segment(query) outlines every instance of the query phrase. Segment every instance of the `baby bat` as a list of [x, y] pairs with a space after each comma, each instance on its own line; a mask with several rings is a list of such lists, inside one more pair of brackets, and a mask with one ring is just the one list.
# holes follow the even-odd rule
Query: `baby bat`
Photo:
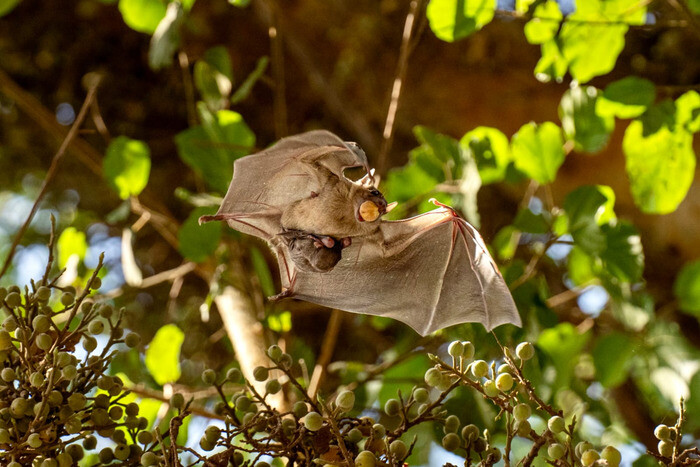
[[[436, 202], [438, 209], [411, 218], [397, 221], [385, 221], [381, 217], [392, 208], [377, 189], [364, 152], [357, 145], [346, 143], [328, 131], [313, 131], [283, 139], [265, 151], [236, 160], [233, 179], [217, 215], [202, 217], [201, 221], [226, 220], [231, 228], [266, 239], [277, 255], [283, 289], [281, 297], [288, 296], [351, 312], [392, 317], [407, 324], [423, 335], [457, 323], [480, 322], [489, 330], [501, 324], [510, 323], [520, 326], [521, 321], [509, 290], [477, 231], [449, 207]], [[344, 176], [344, 169], [361, 166], [367, 173], [361, 180], [353, 181]]]

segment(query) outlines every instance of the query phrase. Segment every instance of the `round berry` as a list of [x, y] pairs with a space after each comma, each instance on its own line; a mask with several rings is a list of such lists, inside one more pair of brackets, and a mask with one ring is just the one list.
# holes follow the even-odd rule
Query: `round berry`
[[149, 467], [157, 464], [158, 460], [158, 458], [156, 454], [152, 452], [146, 452], [141, 455], [140, 460], [141, 464], [146, 467]]
[[344, 412], [349, 412], [353, 408], [355, 401], [355, 394], [351, 391], [345, 390], [340, 392], [336, 398], [336, 406]]
[[507, 391], [511, 390], [514, 384], [514, 379], [510, 373], [503, 373], [498, 375], [495, 382], [497, 389], [503, 392], [507, 392]]
[[73, 304], [75, 300], [74, 294], [69, 292], [64, 292], [66, 293], [63, 293], [60, 299], [61, 304], [65, 307], [67, 307]]
[[528, 404], [524, 403], [520, 403], [513, 408], [513, 416], [516, 421], [520, 421], [527, 420], [531, 416], [532, 412], [531, 408]]
[[306, 428], [310, 431], [316, 431], [320, 429], [323, 425], [323, 419], [321, 415], [316, 412], [310, 412], [304, 417], [303, 422]]
[[98, 320], [94, 320], [89, 323], [88, 328], [88, 332], [93, 335], [97, 335], [101, 334], [104, 330], [104, 323]]
[[281, 385], [277, 379], [271, 379], [266, 382], [266, 392], [270, 394], [274, 394], [278, 393], [281, 389]]
[[444, 428], [445, 433], [456, 433], [458, 430], [460, 426], [460, 422], [459, 418], [455, 415], [450, 415], [446, 418]]
[[398, 460], [403, 460], [406, 456], [408, 452], [408, 449], [405, 443], [399, 439], [392, 442], [389, 446], [389, 450], [392, 455]]
[[489, 397], [493, 397], [491, 398], [498, 396], [499, 392], [498, 388], [496, 387], [496, 383], [492, 380], [487, 380], [483, 385], [483, 389], [486, 396]]
[[476, 378], [480, 378], [485, 377], [488, 373], [489, 365], [483, 360], [478, 360], [472, 363], [471, 368], [472, 373]]
[[141, 338], [139, 334], [132, 332], [131, 332], [126, 335], [124, 342], [127, 347], [132, 348], [136, 347], [140, 344]]
[[281, 348], [279, 346], [275, 345], [271, 345], [267, 350], [267, 354], [270, 359], [274, 362], [278, 362], [282, 356], [283, 352]]
[[355, 467], [375, 467], [377, 462], [376, 456], [371, 451], [366, 450], [359, 452], [355, 459]]
[[42, 441], [39, 434], [37, 433], [33, 433], [29, 435], [27, 439], [27, 443], [31, 448], [35, 449], [39, 448], [42, 444]]
[[562, 444], [558, 443], [554, 443], [548, 446], [547, 450], [548, 456], [552, 458], [553, 459], [560, 459], [564, 456], [566, 451], [564, 446]]
[[137, 440], [139, 443], [144, 445], [149, 444], [153, 441], [154, 437], [152, 433], [149, 431], [140, 431], [137, 436]]
[[666, 440], [661, 440], [658, 444], [658, 451], [661, 456], [666, 457], [671, 457], [673, 454], [673, 445], [670, 441]]
[[269, 370], [266, 368], [261, 366], [257, 366], [253, 371], [253, 375], [256, 381], [260, 381], [261, 382], [267, 380], [269, 376]]
[[523, 361], [526, 361], [532, 358], [535, 354], [535, 350], [533, 344], [529, 342], [523, 342], [517, 345], [515, 352], [516, 352], [517, 357]]
[[669, 440], [671, 437], [671, 432], [668, 426], [664, 424], [660, 424], [655, 428], [654, 433], [655, 437], [660, 440]]
[[205, 384], [210, 385], [214, 384], [214, 383], [216, 379], [216, 374], [214, 370], [210, 369], [205, 369], [202, 373], [202, 379]]
[[390, 399], [385, 403], [384, 410], [385, 412], [388, 416], [393, 417], [399, 415], [400, 409], [400, 402], [396, 399]]
[[438, 369], [432, 367], [426, 371], [424, 379], [427, 384], [432, 387], [436, 387], [441, 383], [442, 375]]
[[429, 392], [426, 388], [418, 388], [414, 389], [413, 393], [413, 397], [416, 402], [420, 403], [424, 403], [428, 401], [429, 397]]
[[442, 439], [442, 444], [443, 448], [449, 451], [453, 451], [457, 450], [460, 446], [460, 440], [456, 433], [447, 433]]
[[292, 411], [297, 418], [301, 418], [308, 413], [308, 408], [307, 404], [303, 401], [298, 401], [294, 403]]
[[37, 289], [36, 294], [37, 298], [42, 301], [48, 301], [51, 295], [51, 291], [50, 287], [42, 286]]
[[11, 292], [5, 297], [5, 301], [10, 308], [15, 308], [21, 305], [21, 296], [19, 293], [15, 292]]
[[581, 456], [581, 461], [584, 466], [589, 466], [596, 462], [600, 457], [598, 452], [592, 449], [589, 449], [584, 452]]
[[621, 462], [621, 454], [619, 450], [612, 446], [606, 446], [601, 453], [601, 458], [607, 461], [609, 467], [618, 467]]
[[448, 350], [448, 354], [454, 358], [459, 358], [463, 356], [464, 352], [464, 345], [459, 341], [454, 341], [449, 345]]
[[35, 341], [38, 348], [42, 350], [46, 350], [50, 349], [53, 344], [53, 340], [51, 336], [45, 333], [41, 333], [36, 336], [36, 340]]
[[565, 424], [565, 420], [560, 416], [556, 415], [551, 417], [548, 421], [548, 427], [551, 432], [555, 434], [560, 433], [564, 431], [566, 427]]

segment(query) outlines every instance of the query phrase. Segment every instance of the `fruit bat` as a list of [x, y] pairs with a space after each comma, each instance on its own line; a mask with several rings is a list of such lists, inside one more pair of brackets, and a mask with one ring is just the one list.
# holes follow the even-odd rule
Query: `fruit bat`
[[[350, 312], [391, 317], [407, 324], [422, 335], [459, 323], [480, 322], [489, 330], [504, 323], [522, 324], [509, 290], [478, 232], [451, 208], [436, 202], [437, 209], [408, 219], [393, 221], [382, 220], [382, 216], [393, 208], [378, 190], [365, 153], [355, 143], [347, 143], [328, 131], [318, 130], [284, 138], [267, 150], [235, 160], [233, 181], [216, 215], [201, 217], [200, 222], [225, 219], [231, 228], [265, 239], [277, 255], [283, 292], [274, 298], [291, 297]], [[344, 175], [344, 169], [361, 166], [367, 174], [355, 182]]]

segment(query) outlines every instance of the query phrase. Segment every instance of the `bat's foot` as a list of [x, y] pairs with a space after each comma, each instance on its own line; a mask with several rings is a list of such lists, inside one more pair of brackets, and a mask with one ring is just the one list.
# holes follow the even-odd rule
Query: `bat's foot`
[[267, 297], [268, 301], [272, 302], [276, 302], [285, 298], [289, 298], [293, 296], [294, 294], [293, 290], [290, 288], [283, 288], [283, 290], [279, 293], [275, 295]]

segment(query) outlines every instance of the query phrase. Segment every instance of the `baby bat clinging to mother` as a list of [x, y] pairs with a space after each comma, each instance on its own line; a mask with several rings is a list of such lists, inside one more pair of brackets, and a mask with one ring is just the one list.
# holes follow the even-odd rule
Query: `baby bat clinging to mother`
[[[488, 329], [507, 323], [520, 325], [521, 321], [509, 291], [477, 231], [449, 207], [439, 204], [437, 209], [411, 218], [397, 221], [385, 221], [381, 217], [393, 207], [374, 186], [374, 179], [364, 152], [355, 144], [347, 143], [328, 131], [313, 131], [283, 139], [264, 151], [235, 160], [233, 179], [217, 215], [203, 217], [201, 221], [226, 220], [231, 228], [266, 239], [277, 255], [283, 289], [282, 297], [288, 296], [351, 312], [392, 317], [405, 323], [423, 335], [454, 324], [479, 321]], [[367, 173], [361, 180], [353, 181], [345, 177], [343, 171], [351, 167], [363, 167]]]

